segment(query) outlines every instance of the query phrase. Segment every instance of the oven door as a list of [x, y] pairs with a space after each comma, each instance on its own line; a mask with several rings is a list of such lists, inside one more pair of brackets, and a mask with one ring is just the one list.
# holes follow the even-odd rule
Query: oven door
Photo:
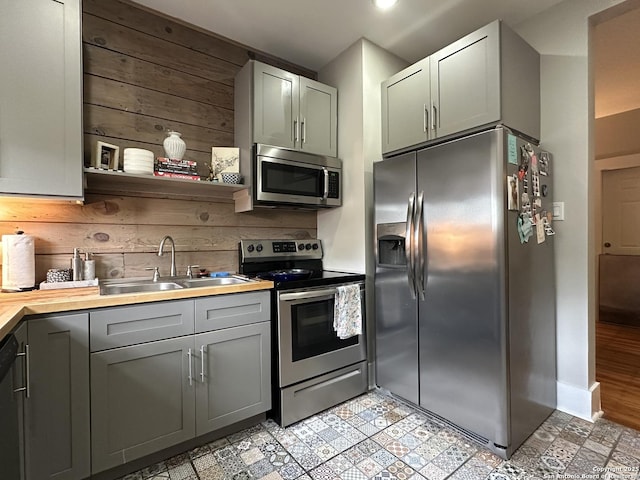
[[331, 207], [340, 206], [341, 202], [339, 193], [340, 175], [339, 169], [289, 160], [258, 155], [256, 159], [256, 198], [257, 202], [276, 203], [287, 203], [323, 207]]
[[278, 292], [278, 347], [280, 388], [362, 361], [366, 359], [365, 312], [364, 283], [359, 282], [361, 295], [362, 334], [345, 339], [338, 338], [333, 327], [336, 286], [284, 291]]

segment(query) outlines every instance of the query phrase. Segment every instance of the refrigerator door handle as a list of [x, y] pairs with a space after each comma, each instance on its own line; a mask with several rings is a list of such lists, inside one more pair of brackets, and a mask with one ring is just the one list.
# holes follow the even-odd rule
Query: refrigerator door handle
[[413, 237], [415, 228], [414, 227], [415, 197], [415, 192], [412, 192], [409, 197], [407, 207], [406, 231], [405, 238], [405, 252], [406, 256], [407, 272], [409, 287], [412, 299], [416, 299], [416, 289], [414, 263], [414, 241]]
[[422, 190], [418, 195], [417, 202], [416, 200], [414, 227], [414, 247], [416, 260], [414, 265], [416, 290], [419, 295], [421, 301], [425, 300], [425, 259], [424, 225], [423, 214], [424, 193]]

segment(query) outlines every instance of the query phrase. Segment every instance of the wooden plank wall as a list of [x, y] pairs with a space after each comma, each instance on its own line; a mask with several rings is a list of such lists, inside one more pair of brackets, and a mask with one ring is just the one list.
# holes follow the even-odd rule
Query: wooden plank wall
[[[141, 8], [124, 1], [83, 0], [85, 162], [89, 162], [92, 146], [97, 139], [122, 147], [141, 147], [162, 155], [162, 142], [168, 129], [182, 132], [187, 145], [186, 158], [196, 160], [203, 169], [211, 154], [211, 146], [233, 146], [233, 78], [247, 59], [254, 58], [315, 79], [315, 73]], [[198, 264], [210, 270], [238, 270], [237, 244], [241, 238], [312, 238], [317, 234], [316, 212], [284, 210], [257, 210], [236, 215], [231, 203], [88, 194], [84, 205], [69, 204], [27, 199], [1, 199], [0, 204], [0, 234], [11, 234], [19, 229], [36, 236], [36, 281], [43, 281], [49, 268], [68, 268], [73, 247], [95, 254], [97, 275], [102, 279], [151, 275], [144, 267], [159, 265], [163, 274], [168, 273], [170, 255], [156, 256], [158, 244], [164, 235], [171, 235], [176, 242], [179, 273], [189, 264]]]
[[89, 163], [92, 146], [97, 139], [120, 146], [121, 155], [125, 147], [137, 147], [151, 150], [157, 155], [163, 155], [162, 142], [170, 129], [180, 132], [187, 145], [186, 158], [198, 161], [201, 176], [206, 174], [204, 163], [211, 159], [211, 146], [233, 146], [233, 87], [235, 75], [249, 59], [254, 58], [315, 79], [316, 73], [247, 48], [206, 32], [161, 16], [123, 1], [85, 0], [83, 6], [85, 164]]

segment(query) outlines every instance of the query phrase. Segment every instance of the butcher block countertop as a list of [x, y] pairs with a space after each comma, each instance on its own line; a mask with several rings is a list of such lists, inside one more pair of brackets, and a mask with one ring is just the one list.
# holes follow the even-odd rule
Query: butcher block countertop
[[270, 281], [256, 281], [248, 283], [219, 286], [188, 288], [154, 292], [132, 293], [113, 295], [100, 295], [98, 286], [81, 288], [10, 293], [0, 293], [0, 342], [17, 325], [24, 316], [39, 314], [56, 313], [105, 307], [109, 307], [198, 297], [272, 289], [274, 283]]

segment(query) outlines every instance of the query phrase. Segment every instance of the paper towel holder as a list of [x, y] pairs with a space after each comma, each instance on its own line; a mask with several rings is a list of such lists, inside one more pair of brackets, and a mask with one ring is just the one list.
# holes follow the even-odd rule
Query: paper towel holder
[[[38, 288], [35, 282], [35, 262], [33, 241], [33, 237], [26, 236], [24, 230], [16, 229], [15, 234], [7, 236], [3, 235], [2, 238], [3, 247], [2, 254], [3, 259], [2, 266], [2, 292], [22, 292], [35, 290]], [[15, 261], [11, 262], [8, 250], [8, 244], [5, 244], [5, 237], [13, 237], [16, 236], [30, 237], [28, 249], [30, 250], [29, 255], [31, 257], [30, 261], [26, 261], [24, 267], [28, 267], [29, 272], [26, 276], [18, 274], [18, 279], [11, 274], [16, 268]], [[20, 263], [26, 259], [19, 259]]]

